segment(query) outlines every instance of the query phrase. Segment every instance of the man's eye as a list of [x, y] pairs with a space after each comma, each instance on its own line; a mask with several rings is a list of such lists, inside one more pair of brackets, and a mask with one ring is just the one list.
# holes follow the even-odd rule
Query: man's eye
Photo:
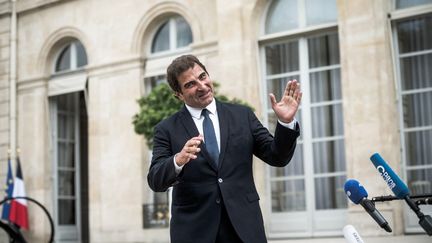
[[191, 88], [194, 84], [194, 82], [190, 82], [184, 85], [186, 86], [183, 87], [187, 88]]
[[206, 74], [204, 73], [200, 75], [199, 79], [202, 80], [206, 78]]

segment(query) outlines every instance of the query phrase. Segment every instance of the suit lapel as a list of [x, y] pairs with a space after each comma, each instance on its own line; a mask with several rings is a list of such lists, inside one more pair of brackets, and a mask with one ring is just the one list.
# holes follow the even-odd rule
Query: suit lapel
[[[183, 108], [181, 112], [180, 113], [181, 118], [180, 119], [188, 134], [190, 139], [191, 138], [199, 135], [199, 132], [193, 120], [191, 115], [185, 106], [183, 106]], [[217, 171], [217, 168], [204, 146], [201, 144], [200, 146], [201, 150], [200, 152], [203, 156], [205, 159], [214, 170]]]
[[188, 134], [190, 138], [197, 136], [198, 136], [199, 132], [193, 120], [191, 115], [185, 106], [183, 106], [182, 110], [180, 113], [181, 117], [180, 119]]
[[219, 102], [217, 102], [217, 109], [219, 122], [220, 132], [220, 146], [219, 162], [218, 164], [220, 169], [223, 162], [227, 144], [229, 131], [229, 121], [226, 107], [224, 107], [224, 105]]

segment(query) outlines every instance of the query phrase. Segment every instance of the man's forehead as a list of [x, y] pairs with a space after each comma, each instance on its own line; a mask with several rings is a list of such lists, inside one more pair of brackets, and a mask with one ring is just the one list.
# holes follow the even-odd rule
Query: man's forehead
[[192, 66], [192, 70], [194, 74], [198, 74], [198, 75], [202, 73], [203, 72], [204, 72], [203, 68], [201, 66], [196, 63], [195, 63], [193, 67]]
[[193, 77], [198, 78], [198, 76], [205, 72], [198, 64], [195, 64], [194, 67], [190, 68], [179, 75], [179, 79], [189, 78]]

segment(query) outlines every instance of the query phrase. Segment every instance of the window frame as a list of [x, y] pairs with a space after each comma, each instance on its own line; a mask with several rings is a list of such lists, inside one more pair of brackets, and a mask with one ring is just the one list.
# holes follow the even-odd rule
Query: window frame
[[[52, 64], [51, 71], [52, 76], [58, 76], [60, 75], [83, 71], [88, 65], [88, 57], [86, 49], [84, 45], [78, 40], [72, 40], [60, 46], [54, 56]], [[61, 55], [63, 52], [67, 47], [70, 47], [70, 64], [69, 69], [65, 70], [57, 71], [57, 64]], [[85, 65], [81, 66], [78, 67], [78, 59], [77, 54], [78, 56], [77, 44], [81, 44], [83, 46], [87, 62]]]
[[[273, 114], [269, 106], [267, 84], [268, 80], [271, 76], [280, 78], [298, 75], [302, 86], [303, 97], [310, 97], [310, 75], [318, 70], [341, 69], [341, 63], [336, 65], [314, 68], [309, 67], [308, 53], [309, 49], [308, 44], [308, 39], [331, 33], [338, 33], [338, 28], [337, 19], [335, 22], [306, 26], [306, 16], [305, 1], [299, 0], [299, 8], [305, 11], [299, 15], [299, 27], [296, 29], [268, 34], [265, 31], [267, 15], [272, 2], [270, 1], [267, 6], [261, 19], [261, 33], [258, 39], [261, 73], [260, 85], [261, 93], [261, 100], [264, 112], [263, 119], [265, 125], [269, 126], [269, 114]], [[305, 192], [305, 210], [301, 211], [283, 212], [277, 213], [272, 212], [272, 202], [268, 203], [269, 216], [268, 231], [270, 238], [303, 237], [324, 236], [341, 235], [339, 225], [343, 226], [346, 222], [348, 208], [338, 209], [331, 209], [317, 210], [315, 203], [315, 179], [323, 176], [330, 175], [328, 178], [339, 178], [336, 176], [340, 174], [346, 176], [347, 172], [346, 167], [344, 172], [315, 173], [313, 169], [313, 163], [303, 163], [303, 175], [285, 175], [282, 179], [290, 178], [292, 179], [303, 178], [305, 184], [304, 188]], [[292, 41], [297, 41], [299, 53], [299, 69], [295, 71], [289, 71], [283, 74], [267, 75], [265, 48], [268, 44], [286, 43]], [[323, 138], [313, 138], [311, 121], [312, 113], [312, 108], [318, 106], [323, 103], [329, 104], [343, 104], [343, 95], [341, 99], [321, 102], [316, 102], [311, 105], [311, 100], [303, 99], [299, 111], [302, 117], [302, 135], [297, 144], [302, 146], [302, 155], [303, 161], [314, 161], [313, 156], [313, 144], [317, 141], [325, 140], [340, 141], [332, 139], [336, 137], [341, 137], [345, 144], [345, 133], [340, 136], [326, 136]], [[271, 182], [281, 180], [281, 176], [272, 181], [272, 176], [270, 172], [271, 168], [266, 165], [266, 175], [270, 178], [266, 184], [267, 198], [272, 198]], [[337, 214], [339, 223], [333, 227], [326, 227], [331, 224]], [[286, 229], [286, 225], [292, 225], [296, 228], [289, 231]], [[316, 224], [324, 224], [324, 228], [317, 228]], [[305, 141], [309, 141], [310, 145], [305, 147]], [[304, 224], [306, 227], [300, 228], [299, 224]], [[303, 110], [308, 108], [308, 112]], [[308, 130], [303, 128], [311, 128]]]
[[[415, 91], [410, 91], [402, 90], [401, 66], [400, 61], [402, 57], [417, 56], [427, 53], [432, 53], [432, 49], [424, 51], [417, 51], [413, 53], [403, 54], [399, 53], [399, 48], [397, 26], [399, 22], [416, 18], [427, 15], [432, 15], [432, 4], [426, 4], [400, 9], [396, 9], [396, 0], [393, 0], [393, 10], [389, 15], [389, 20], [388, 18], [390, 37], [392, 47], [394, 72], [396, 92], [397, 97], [396, 98], [398, 110], [399, 133], [401, 144], [401, 162], [402, 178], [408, 182], [408, 171], [412, 166], [408, 166], [407, 161], [406, 133], [412, 131], [426, 131], [427, 127], [421, 127], [419, 130], [418, 126], [408, 128], [404, 126], [404, 117], [403, 96], [408, 94], [412, 94], [424, 91], [432, 90], [432, 87], [426, 88], [415, 89]], [[408, 206], [404, 204], [403, 208], [404, 222], [404, 229], [406, 233], [423, 233], [424, 231], [418, 224], [418, 218], [413, 214]], [[432, 166], [424, 165], [422, 166], [413, 166], [417, 168], [431, 169]], [[422, 208], [424, 214], [432, 214], [432, 209], [425, 210], [425, 208]]]
[[[183, 53], [187, 52], [191, 50], [191, 46], [194, 42], [193, 33], [191, 26], [187, 20], [183, 16], [176, 14], [163, 19], [153, 30], [151, 35], [150, 42], [148, 46], [148, 55], [150, 59], [177, 55]], [[191, 35], [192, 41], [187, 45], [183, 47], [177, 47], [177, 30], [176, 19], [182, 17], [189, 27], [191, 31]], [[159, 31], [162, 26], [167, 23], [169, 26], [169, 49], [167, 50], [157, 52], [153, 52], [153, 45]]]

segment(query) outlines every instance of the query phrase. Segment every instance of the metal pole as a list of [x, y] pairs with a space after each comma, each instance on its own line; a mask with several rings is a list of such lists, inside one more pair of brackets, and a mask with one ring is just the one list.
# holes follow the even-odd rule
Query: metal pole
[[16, 126], [17, 122], [17, 111], [16, 106], [17, 94], [16, 90], [17, 68], [17, 54], [16, 50], [17, 42], [17, 19], [16, 4], [16, 0], [11, 0], [11, 6], [12, 10], [11, 14], [10, 31], [10, 75], [9, 73], [10, 81], [10, 109], [9, 113], [10, 137], [10, 155], [11, 161], [14, 165], [16, 159], [17, 137]]

